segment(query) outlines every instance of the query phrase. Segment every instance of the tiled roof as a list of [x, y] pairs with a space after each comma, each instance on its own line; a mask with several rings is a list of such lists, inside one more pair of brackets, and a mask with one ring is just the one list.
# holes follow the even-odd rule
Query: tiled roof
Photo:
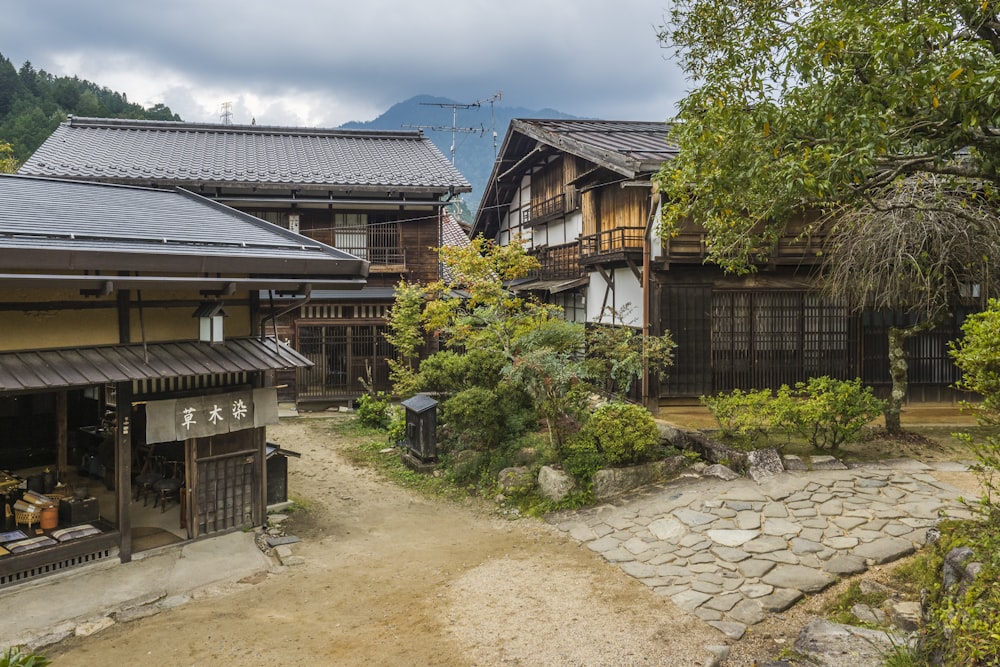
[[641, 121], [515, 119], [512, 123], [512, 129], [527, 134], [568, 152], [592, 159], [603, 156], [612, 167], [617, 164], [626, 165], [635, 171], [656, 170], [665, 161], [679, 153], [678, 145], [667, 138], [670, 127], [666, 122]]
[[449, 211], [446, 210], [442, 212], [442, 246], [452, 246], [465, 247], [470, 245], [470, 239], [467, 231]]
[[287, 188], [294, 185], [324, 187], [390, 188], [400, 191], [469, 192], [471, 185], [421, 132], [334, 130], [84, 118], [71, 118], [60, 126], [19, 170], [21, 174], [125, 182], [184, 184], [252, 184]]
[[[352, 255], [183, 190], [166, 190], [0, 174], [0, 253], [7, 253], [11, 262], [17, 256], [9, 253], [32, 251], [40, 257], [49, 252], [86, 253], [112, 263], [111, 257], [159, 257], [164, 260], [183, 256], [200, 259], [207, 271], [212, 271], [212, 260], [243, 260], [249, 273], [280, 269], [282, 273], [295, 273], [307, 262], [318, 275], [349, 272], [364, 275], [364, 263]], [[82, 264], [84, 260], [81, 254], [75, 261]]]
[[679, 153], [679, 145], [667, 138], [671, 127], [667, 122], [564, 119], [513, 119], [479, 205], [471, 235], [484, 234], [491, 237], [500, 221], [500, 211], [510, 200], [520, 183], [523, 174], [551, 153], [563, 153], [581, 158], [602, 169], [610, 170], [625, 179], [646, 179]]

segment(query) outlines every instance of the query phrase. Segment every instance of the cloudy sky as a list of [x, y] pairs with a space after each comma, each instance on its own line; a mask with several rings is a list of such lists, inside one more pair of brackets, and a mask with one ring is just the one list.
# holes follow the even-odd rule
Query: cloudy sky
[[162, 102], [189, 122], [219, 122], [222, 102], [230, 102], [234, 123], [330, 127], [354, 120], [369, 121], [395, 103], [421, 93], [471, 103], [502, 91], [502, 105], [535, 109], [550, 108], [578, 116], [612, 119], [664, 120], [673, 115], [687, 84], [655, 37], [670, 0], [242, 0], [170, 0], [158, 3], [135, 0], [6, 0], [0, 3], [0, 52], [18, 68], [26, 61], [55, 75], [75, 75], [128, 95], [129, 100], [147, 106]]

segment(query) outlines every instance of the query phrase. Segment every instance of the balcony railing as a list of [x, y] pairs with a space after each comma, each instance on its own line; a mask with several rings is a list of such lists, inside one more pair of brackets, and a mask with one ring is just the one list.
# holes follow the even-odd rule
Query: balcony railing
[[541, 280], [550, 280], [573, 279], [586, 275], [586, 269], [579, 264], [580, 244], [576, 242], [554, 246], [542, 246], [534, 249], [530, 252], [540, 261], [540, 267], [529, 276]]
[[580, 254], [583, 259], [605, 256], [631, 254], [637, 252], [642, 253], [645, 229], [641, 227], [624, 227], [605, 231], [595, 234], [581, 237], [581, 244]]
[[366, 260], [370, 263], [372, 270], [391, 270], [402, 269], [406, 264], [406, 249], [401, 247], [399, 223], [394, 222], [352, 227], [335, 227], [334, 232], [334, 247]]
[[538, 203], [532, 205], [530, 208], [522, 210], [522, 219], [521, 221], [523, 225], [538, 225], [561, 216], [565, 214], [566, 208], [566, 199], [565, 194], [558, 194], [558, 195]]
[[[783, 234], [764, 261], [776, 264], [789, 263], [801, 263], [805, 261], [816, 260], [827, 250], [827, 236], [821, 232], [815, 233]], [[681, 231], [676, 235], [663, 240], [663, 259], [667, 261], [696, 261], [700, 263], [708, 256], [707, 235], [703, 230], [690, 229]]]

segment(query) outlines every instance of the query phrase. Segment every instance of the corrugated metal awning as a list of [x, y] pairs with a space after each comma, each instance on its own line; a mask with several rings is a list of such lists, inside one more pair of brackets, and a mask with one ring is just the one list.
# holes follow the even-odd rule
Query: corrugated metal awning
[[521, 291], [543, 291], [554, 294], [576, 288], [585, 285], [589, 282], [589, 277], [580, 277], [571, 279], [539, 281], [527, 282], [511, 286], [511, 289], [516, 292]]
[[97, 384], [238, 372], [247, 372], [311, 366], [312, 362], [285, 344], [276, 344], [273, 339], [241, 338], [214, 344], [194, 342], [140, 344], [0, 353], [0, 391], [19, 391], [92, 385]]

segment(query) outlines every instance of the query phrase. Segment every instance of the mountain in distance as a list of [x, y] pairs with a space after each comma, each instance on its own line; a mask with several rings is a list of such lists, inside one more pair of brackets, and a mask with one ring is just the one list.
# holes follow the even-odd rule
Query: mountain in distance
[[[446, 157], [451, 158], [454, 136], [454, 164], [474, 188], [471, 193], [462, 196], [465, 222], [471, 222], [478, 207], [506, 132], [513, 118], [535, 118], [572, 119], [577, 117], [551, 109], [533, 110], [520, 107], [510, 107], [484, 102], [470, 108], [457, 108], [453, 114], [452, 105], [468, 104], [441, 97], [419, 95], [398, 103], [371, 121], [345, 123], [339, 127], [343, 129], [390, 130], [421, 129]], [[453, 121], [457, 131], [452, 132]]]

